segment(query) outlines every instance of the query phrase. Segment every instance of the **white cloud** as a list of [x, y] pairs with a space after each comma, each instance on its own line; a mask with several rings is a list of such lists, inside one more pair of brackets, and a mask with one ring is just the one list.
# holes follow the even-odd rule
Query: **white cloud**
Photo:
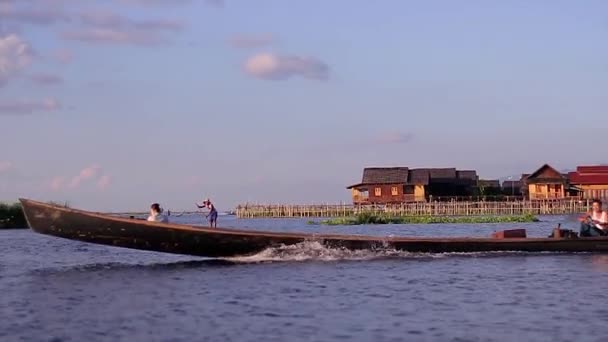
[[99, 11], [90, 11], [81, 13], [80, 18], [83, 24], [89, 27], [105, 28], [117, 30], [120, 29], [134, 29], [152, 31], [180, 31], [183, 27], [183, 23], [175, 20], [161, 19], [154, 19], [136, 20], [113, 12]]
[[77, 176], [73, 177], [69, 183], [68, 187], [71, 188], [75, 188], [81, 185], [81, 183], [90, 179], [95, 178], [96, 178], [99, 173], [100, 173], [101, 169], [99, 165], [92, 165], [81, 170]]
[[44, 111], [55, 111], [61, 109], [61, 105], [56, 99], [50, 98], [49, 99], [39, 100], [8, 100], [0, 101], [0, 115], [20, 115], [31, 114], [35, 112]]
[[67, 31], [62, 34], [62, 37], [69, 40], [73, 40], [90, 43], [114, 43], [121, 44], [144, 45], [153, 45], [161, 43], [162, 39], [157, 35], [149, 32], [139, 31], [118, 30], [105, 28], [91, 28], [89, 29], [83, 29]]
[[402, 144], [411, 142], [414, 136], [411, 132], [402, 132], [394, 131], [392, 132], [388, 132], [378, 137], [376, 140], [378, 143], [389, 144]]
[[57, 85], [63, 83], [63, 79], [61, 76], [53, 74], [45, 73], [36, 73], [31, 75], [30, 74], [29, 78], [32, 82], [37, 84], [39, 85], [46, 86]]
[[9, 80], [31, 64], [32, 60], [32, 53], [29, 45], [18, 36], [14, 34], [10, 34], [0, 38], [0, 86], [6, 84]]
[[180, 21], [164, 19], [154, 19], [136, 20], [113, 12], [101, 11], [91, 11], [81, 13], [80, 18], [83, 27], [71, 28], [61, 33], [63, 39], [74, 40], [89, 43], [106, 43], [119, 44], [142, 45], [155, 45], [168, 41], [167, 33], [175, 33], [181, 31], [185, 25]]
[[60, 22], [69, 22], [70, 18], [68, 14], [63, 9], [62, 1], [56, 0], [32, 1], [21, 0], [15, 1], [0, 0], [0, 22], [11, 22], [17, 24], [30, 24], [44, 26], [48, 26]]
[[58, 176], [53, 178], [50, 183], [51, 190], [58, 191], [68, 189], [72, 190], [77, 189], [83, 186], [91, 185], [95, 185], [98, 190], [106, 190], [111, 184], [111, 177], [103, 172], [103, 170], [101, 166], [97, 164], [93, 164], [80, 170], [76, 176]]
[[313, 57], [306, 57], [290, 55], [279, 55], [271, 53], [260, 53], [249, 58], [245, 63], [244, 68], [247, 73], [257, 78], [269, 80], [284, 80], [295, 76], [299, 76], [304, 78], [316, 80], [328, 80], [330, 70], [327, 64]]
[[13, 166], [12, 162], [8, 161], [0, 161], [0, 174], [8, 171], [13, 168]]
[[62, 189], [66, 178], [59, 176], [52, 179], [50, 185], [51, 189], [55, 191], [58, 191]]
[[110, 186], [111, 182], [111, 177], [108, 175], [102, 175], [97, 182], [97, 186], [100, 190], [104, 190], [108, 188]]

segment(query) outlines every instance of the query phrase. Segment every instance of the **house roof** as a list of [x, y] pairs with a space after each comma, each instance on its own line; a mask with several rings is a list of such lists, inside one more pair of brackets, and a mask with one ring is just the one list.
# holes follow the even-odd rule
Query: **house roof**
[[476, 171], [472, 170], [456, 170], [456, 168], [426, 168], [410, 169], [407, 167], [369, 167], [364, 169], [361, 182], [347, 187], [349, 189], [376, 184], [396, 184], [419, 185], [428, 185], [432, 179], [440, 179], [467, 180], [476, 181], [478, 177]]
[[571, 172], [567, 175], [571, 184], [580, 185], [595, 185], [608, 184], [608, 173], [587, 173]]
[[456, 173], [456, 168], [431, 168], [433, 169], [429, 169], [430, 177], [432, 180], [433, 178], [437, 179], [441, 178], [442, 179], [452, 179], [457, 178]]
[[429, 184], [429, 180], [430, 174], [428, 169], [414, 169], [410, 170], [409, 175], [408, 184], [419, 185], [427, 185]]
[[402, 183], [406, 183], [408, 179], [409, 168], [405, 167], [391, 167], [379, 168], [373, 167], [375, 168], [365, 168], [363, 174], [362, 183], [367, 184], [385, 184]]
[[478, 179], [477, 174], [475, 170], [457, 170], [456, 172], [458, 180], [459, 179], [466, 179], [475, 181]]
[[356, 184], [346, 187], [349, 189], [366, 185], [379, 184], [404, 184], [408, 182], [409, 167], [370, 167], [364, 169], [361, 183]]
[[604, 165], [595, 165], [593, 166], [578, 166], [576, 172], [580, 174], [608, 174], [608, 166]]
[[505, 180], [504, 182], [503, 180], [502, 187], [504, 188], [508, 188], [510, 189], [511, 187], [516, 188], [520, 188], [522, 185], [522, 181]]
[[478, 181], [478, 186], [487, 187], [493, 187], [500, 188], [500, 181], [498, 180], [485, 180], [481, 179], [479, 180]]
[[568, 177], [558, 171], [554, 168], [547, 164], [545, 164], [527, 177], [526, 180], [527, 183], [545, 183], [552, 182], [567, 183]]

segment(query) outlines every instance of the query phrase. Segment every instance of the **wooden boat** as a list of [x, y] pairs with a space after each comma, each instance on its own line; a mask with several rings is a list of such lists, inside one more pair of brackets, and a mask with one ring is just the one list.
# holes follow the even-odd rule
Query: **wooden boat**
[[391, 250], [438, 253], [451, 252], [519, 251], [536, 252], [608, 252], [608, 237], [578, 238], [433, 238], [381, 237], [366, 236], [270, 232], [198, 227], [178, 224], [150, 222], [73, 209], [31, 200], [20, 199], [27, 221], [32, 230], [42, 234], [98, 244], [152, 251], [208, 257], [227, 257], [253, 255], [269, 248], [296, 244], [308, 241], [316, 241], [330, 248], [343, 248], [351, 250]]

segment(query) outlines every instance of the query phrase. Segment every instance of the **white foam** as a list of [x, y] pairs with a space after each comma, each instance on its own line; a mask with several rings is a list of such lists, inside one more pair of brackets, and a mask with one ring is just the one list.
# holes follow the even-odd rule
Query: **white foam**
[[459, 253], [417, 253], [387, 249], [365, 250], [350, 250], [343, 248], [329, 248], [316, 241], [306, 241], [298, 244], [273, 248], [269, 248], [257, 254], [251, 256], [227, 258], [228, 261], [243, 263], [304, 261], [315, 260], [313, 261], [365, 260], [382, 259], [391, 258], [414, 259], [434, 259], [459, 256], [462, 257], [473, 257], [514, 255], [531, 254], [526, 252], [481, 252]]
[[273, 248], [269, 248], [257, 254], [251, 256], [230, 258], [229, 260], [237, 262], [256, 262], [279, 261], [301, 261], [314, 260], [325, 261], [348, 260], [365, 260], [399, 255], [404, 256], [411, 254], [407, 252], [400, 252], [393, 250], [383, 250], [379, 251], [365, 250], [350, 250], [343, 248], [329, 248], [316, 241], [306, 241], [298, 244]]
[[329, 248], [325, 246], [317, 241], [307, 241], [298, 244], [269, 248], [257, 254], [251, 256], [227, 258], [230, 262], [247, 263], [274, 262], [324, 261], [349, 261], [368, 260], [394, 258], [405, 259], [439, 259], [449, 257], [488, 257], [538, 255], [544, 255], [565, 254], [558, 252], [533, 252], [511, 251], [481, 252], [461, 252], [439, 253], [424, 253], [401, 251], [393, 249], [357, 250], [351, 250], [343, 248]]

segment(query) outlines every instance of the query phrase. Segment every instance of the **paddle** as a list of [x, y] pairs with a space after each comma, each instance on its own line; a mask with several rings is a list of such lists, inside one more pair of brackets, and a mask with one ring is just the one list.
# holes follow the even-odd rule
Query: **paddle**
[[[196, 206], [198, 211], [202, 214], [205, 214], [205, 212], [201, 209], [206, 208], [206, 205], [200, 206], [195, 201], [195, 206]], [[204, 201], [203, 204], [206, 204]], [[207, 218], [207, 215], [206, 216]]]
[[166, 212], [168, 213], [167, 216], [179, 217], [184, 215], [185, 214], [185, 210], [183, 211], [182, 212], [182, 213], [174, 215], [171, 215], [171, 211], [169, 210]]

